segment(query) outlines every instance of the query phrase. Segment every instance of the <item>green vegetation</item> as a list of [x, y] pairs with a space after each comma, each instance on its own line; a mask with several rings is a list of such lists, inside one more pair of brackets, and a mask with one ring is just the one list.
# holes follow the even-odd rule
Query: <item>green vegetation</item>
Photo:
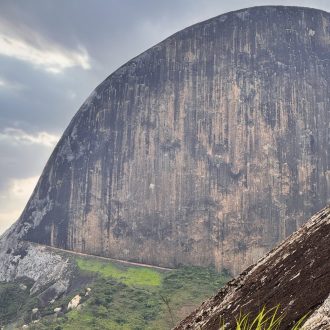
[[[72, 291], [69, 296], [63, 297], [51, 305], [44, 307], [38, 306], [35, 297], [33, 303], [24, 297], [24, 308], [26, 312], [17, 325], [21, 325], [30, 322], [29, 329], [48, 330], [96, 329], [137, 330], [169, 329], [180, 320], [186, 316], [204, 300], [215, 293], [229, 280], [229, 276], [217, 273], [215, 270], [196, 267], [187, 267], [175, 270], [167, 271], [143, 267], [133, 266], [100, 260], [95, 258], [80, 257], [75, 259], [77, 266], [77, 277], [90, 278], [88, 284], [84, 281], [84, 286]], [[77, 294], [81, 294], [82, 298], [80, 308], [62, 313], [57, 318], [53, 311], [56, 307], [67, 306], [69, 301]], [[39, 307], [41, 318], [38, 323], [31, 324], [31, 310], [35, 307]], [[92, 288], [90, 292], [85, 297], [86, 287]], [[21, 312], [16, 313], [13, 317], [22, 316]], [[17, 284], [11, 289], [16, 290]]]
[[104, 262], [94, 259], [78, 258], [77, 263], [80, 270], [84, 271], [95, 272], [106, 278], [113, 278], [117, 280], [122, 283], [129, 285], [142, 286], [160, 286], [162, 278], [160, 274], [152, 269], [140, 267], [132, 268], [134, 267], [124, 267], [116, 266], [109, 262]]
[[32, 284], [30, 280], [22, 279], [21, 282], [4, 283], [0, 283], [0, 327], [16, 319], [21, 315], [25, 315], [29, 311], [37, 305], [37, 298], [29, 296], [29, 289], [31, 288]]
[[[196, 267], [186, 267], [175, 270], [168, 271], [104, 261], [94, 258], [80, 257], [74, 259], [77, 266], [77, 271], [76, 275], [78, 279], [90, 279], [82, 282], [84, 286], [79, 286], [68, 295], [61, 298], [52, 305], [43, 306], [37, 296], [30, 296], [29, 292], [33, 283], [25, 278], [13, 283], [0, 283], [0, 327], [11, 322], [12, 326], [7, 329], [20, 328], [24, 324], [29, 324], [29, 329], [42, 330], [70, 330], [74, 329], [85, 330], [95, 329], [106, 330], [155, 330], [170, 329], [199, 305], [204, 300], [219, 290], [229, 279], [228, 275], [220, 274], [211, 269]], [[279, 306], [267, 310], [264, 306], [256, 317], [252, 318], [250, 314], [245, 315], [241, 314], [237, 317], [236, 330], [278, 330], [285, 315], [279, 312]], [[66, 307], [71, 299], [79, 293], [82, 298], [78, 309], [67, 311]], [[30, 323], [34, 317], [31, 312], [34, 307], [39, 307], [38, 316], [40, 320], [36, 323]], [[291, 330], [299, 330], [305, 318], [301, 318]], [[63, 312], [56, 316], [54, 312], [55, 307], [61, 307]], [[224, 330], [225, 319], [220, 321], [220, 330]], [[86, 296], [87, 287], [92, 289]]]
[[[285, 314], [280, 314], [279, 311], [280, 306], [276, 306], [266, 311], [266, 307], [263, 307], [258, 314], [254, 319], [250, 320], [250, 314], [240, 315], [236, 320], [236, 330], [279, 330], [283, 319], [285, 316]], [[301, 328], [302, 324], [305, 319], [307, 315], [299, 320], [292, 328], [291, 330], [298, 330]], [[220, 330], [226, 330], [225, 324], [225, 320], [221, 320], [220, 325]]]

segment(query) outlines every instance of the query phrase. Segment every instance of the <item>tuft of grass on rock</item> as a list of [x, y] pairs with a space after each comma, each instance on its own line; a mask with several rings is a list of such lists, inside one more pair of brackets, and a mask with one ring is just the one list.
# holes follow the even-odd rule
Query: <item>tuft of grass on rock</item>
[[[265, 306], [259, 312], [256, 317], [251, 320], [250, 318], [250, 314], [240, 314], [236, 319], [236, 326], [235, 330], [281, 330], [281, 323], [286, 315], [279, 313], [280, 306], [278, 305], [274, 307], [267, 310]], [[304, 315], [290, 330], [300, 330], [303, 323], [307, 315]], [[227, 330], [224, 319], [220, 319], [220, 330]]]

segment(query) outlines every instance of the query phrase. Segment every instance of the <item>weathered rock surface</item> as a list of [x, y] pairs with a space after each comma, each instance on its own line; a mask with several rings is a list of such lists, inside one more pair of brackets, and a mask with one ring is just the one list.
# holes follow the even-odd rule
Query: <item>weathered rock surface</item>
[[69, 125], [49, 160], [31, 198], [19, 220], [7, 237], [14, 237], [81, 252], [169, 267], [186, 264], [226, 268], [235, 274], [254, 262], [304, 223], [307, 218], [330, 201], [329, 79], [330, 75], [330, 14], [319, 10], [291, 7], [257, 7], [222, 15], [180, 31], [127, 63], [101, 83], [82, 106]]
[[311, 316], [302, 327], [302, 330], [317, 330], [330, 329], [330, 295], [325, 301]]
[[81, 300], [81, 296], [79, 294], [77, 295], [73, 298], [72, 299], [69, 303], [67, 308], [68, 310], [77, 308]]
[[61, 255], [50, 251], [46, 247], [33, 245], [28, 242], [17, 241], [10, 229], [2, 238], [0, 242], [0, 281], [9, 281], [18, 280], [26, 277], [35, 281], [30, 290], [31, 295], [38, 293], [40, 298], [47, 297], [48, 300], [57, 298], [68, 290], [73, 272], [73, 267], [69, 260]]
[[194, 312], [179, 324], [175, 329], [179, 330], [197, 329], [218, 330], [223, 319], [227, 325], [226, 329], [234, 329], [235, 319], [242, 311], [243, 315], [250, 313], [252, 319], [263, 306], [270, 308], [280, 305], [280, 310], [285, 316], [280, 328], [282, 330], [290, 329], [293, 324], [308, 313], [310, 317], [302, 329], [309, 330], [323, 330], [330, 329], [329, 317], [330, 313], [329, 305], [330, 283], [330, 205], [315, 215], [301, 228], [280, 245], [254, 265], [250, 267], [235, 279], [229, 282], [217, 295], [205, 302]]

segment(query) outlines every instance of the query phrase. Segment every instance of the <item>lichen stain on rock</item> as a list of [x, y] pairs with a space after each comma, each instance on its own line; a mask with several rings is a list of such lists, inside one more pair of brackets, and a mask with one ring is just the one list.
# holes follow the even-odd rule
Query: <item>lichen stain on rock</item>
[[32, 241], [83, 252], [171, 267], [182, 264], [213, 265], [220, 270], [225, 268], [236, 274], [294, 231], [315, 211], [326, 205], [330, 198], [329, 135], [330, 18], [328, 13], [313, 9], [289, 7], [259, 7], [228, 14], [198, 24], [179, 32], [127, 63], [100, 84], [74, 117], [54, 151], [32, 196], [16, 227], [18, 235]]

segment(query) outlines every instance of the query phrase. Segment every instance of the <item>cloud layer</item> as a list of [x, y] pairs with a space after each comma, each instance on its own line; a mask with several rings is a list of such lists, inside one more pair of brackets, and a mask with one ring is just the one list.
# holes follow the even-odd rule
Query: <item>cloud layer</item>
[[68, 68], [79, 66], [85, 69], [90, 69], [89, 56], [85, 50], [73, 52], [62, 50], [46, 43], [43, 43], [41, 48], [37, 48], [21, 39], [8, 36], [0, 33], [0, 55], [9, 57], [27, 62], [37, 67], [40, 67], [52, 73], [59, 73]]
[[6, 190], [0, 196], [0, 203], [1, 207], [0, 218], [0, 233], [7, 229], [9, 225], [19, 217], [38, 180], [39, 176], [35, 176], [22, 179], [11, 179], [6, 186]]
[[49, 147], [54, 147], [60, 137], [46, 132], [39, 132], [35, 134], [29, 134], [20, 129], [14, 128], [6, 128], [0, 134], [0, 143], [3, 142], [10, 144], [21, 145], [32, 145], [34, 144]]

